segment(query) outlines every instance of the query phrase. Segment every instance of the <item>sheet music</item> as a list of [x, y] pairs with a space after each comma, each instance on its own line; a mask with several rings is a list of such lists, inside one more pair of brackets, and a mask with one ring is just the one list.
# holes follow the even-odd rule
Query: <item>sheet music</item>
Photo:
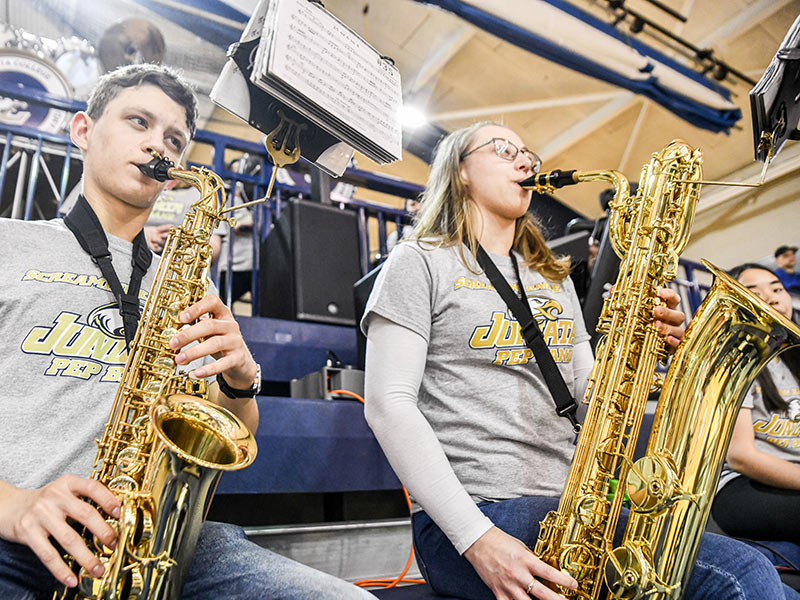
[[240, 42], [245, 42], [259, 37], [264, 27], [264, 23], [267, 16], [267, 10], [269, 6], [269, 0], [263, 0], [258, 3], [245, 28], [240, 39]]
[[402, 151], [402, 132], [398, 116], [402, 101], [401, 83], [398, 70], [354, 32], [318, 5], [307, 0], [273, 0], [270, 5], [254, 66], [252, 79], [256, 84], [313, 120], [317, 125], [355, 141], [357, 146], [377, 146], [365, 153], [378, 162], [387, 162], [400, 158]]
[[[755, 155], [757, 160], [766, 160], [766, 150], [758, 150], [762, 132], [771, 132], [774, 124], [769, 122], [769, 116], [773, 109], [784, 78], [786, 63], [776, 54], [766, 69], [763, 75], [750, 92], [751, 108], [752, 113]], [[789, 29], [779, 49], [795, 49], [800, 47], [800, 15]], [[776, 146], [773, 150], [773, 158], [778, 154], [787, 139], [784, 137], [777, 140]], [[797, 125], [793, 123], [787, 124], [790, 132]]]

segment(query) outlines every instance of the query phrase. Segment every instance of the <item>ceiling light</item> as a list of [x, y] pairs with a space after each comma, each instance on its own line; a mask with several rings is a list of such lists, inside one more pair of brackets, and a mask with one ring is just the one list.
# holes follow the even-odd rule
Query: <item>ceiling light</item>
[[403, 128], [411, 130], [416, 129], [426, 124], [428, 121], [424, 113], [419, 109], [412, 106], [404, 105], [400, 111], [400, 115]]

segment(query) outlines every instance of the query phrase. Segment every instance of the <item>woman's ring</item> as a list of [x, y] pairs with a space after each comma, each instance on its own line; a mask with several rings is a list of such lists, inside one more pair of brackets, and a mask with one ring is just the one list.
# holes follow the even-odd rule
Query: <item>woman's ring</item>
[[529, 595], [530, 595], [533, 587], [535, 583], [535, 579], [532, 579], [525, 589], [526, 594]]

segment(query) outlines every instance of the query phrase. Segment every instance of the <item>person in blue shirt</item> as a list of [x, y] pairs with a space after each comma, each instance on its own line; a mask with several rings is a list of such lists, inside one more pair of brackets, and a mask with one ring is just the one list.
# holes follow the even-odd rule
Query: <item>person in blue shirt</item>
[[777, 266], [775, 272], [783, 284], [786, 291], [793, 295], [800, 296], [800, 273], [794, 272], [797, 247], [793, 246], [781, 245], [775, 251], [775, 258]]

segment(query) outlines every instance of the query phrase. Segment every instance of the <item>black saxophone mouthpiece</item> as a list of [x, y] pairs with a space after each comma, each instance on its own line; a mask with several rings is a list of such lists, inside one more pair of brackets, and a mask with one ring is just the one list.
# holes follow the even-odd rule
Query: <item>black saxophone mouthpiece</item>
[[555, 188], [560, 188], [569, 185], [573, 185], [578, 183], [578, 179], [576, 175], [576, 170], [563, 171], [559, 170], [555, 170], [535, 175], [518, 183], [520, 186], [527, 189], [532, 189], [538, 186], [542, 187], [549, 186]]
[[174, 163], [168, 158], [159, 156], [157, 153], [154, 153], [154, 158], [147, 163], [138, 165], [139, 170], [145, 175], [158, 181], [163, 182], [171, 178], [169, 175], [169, 169], [174, 167]]

